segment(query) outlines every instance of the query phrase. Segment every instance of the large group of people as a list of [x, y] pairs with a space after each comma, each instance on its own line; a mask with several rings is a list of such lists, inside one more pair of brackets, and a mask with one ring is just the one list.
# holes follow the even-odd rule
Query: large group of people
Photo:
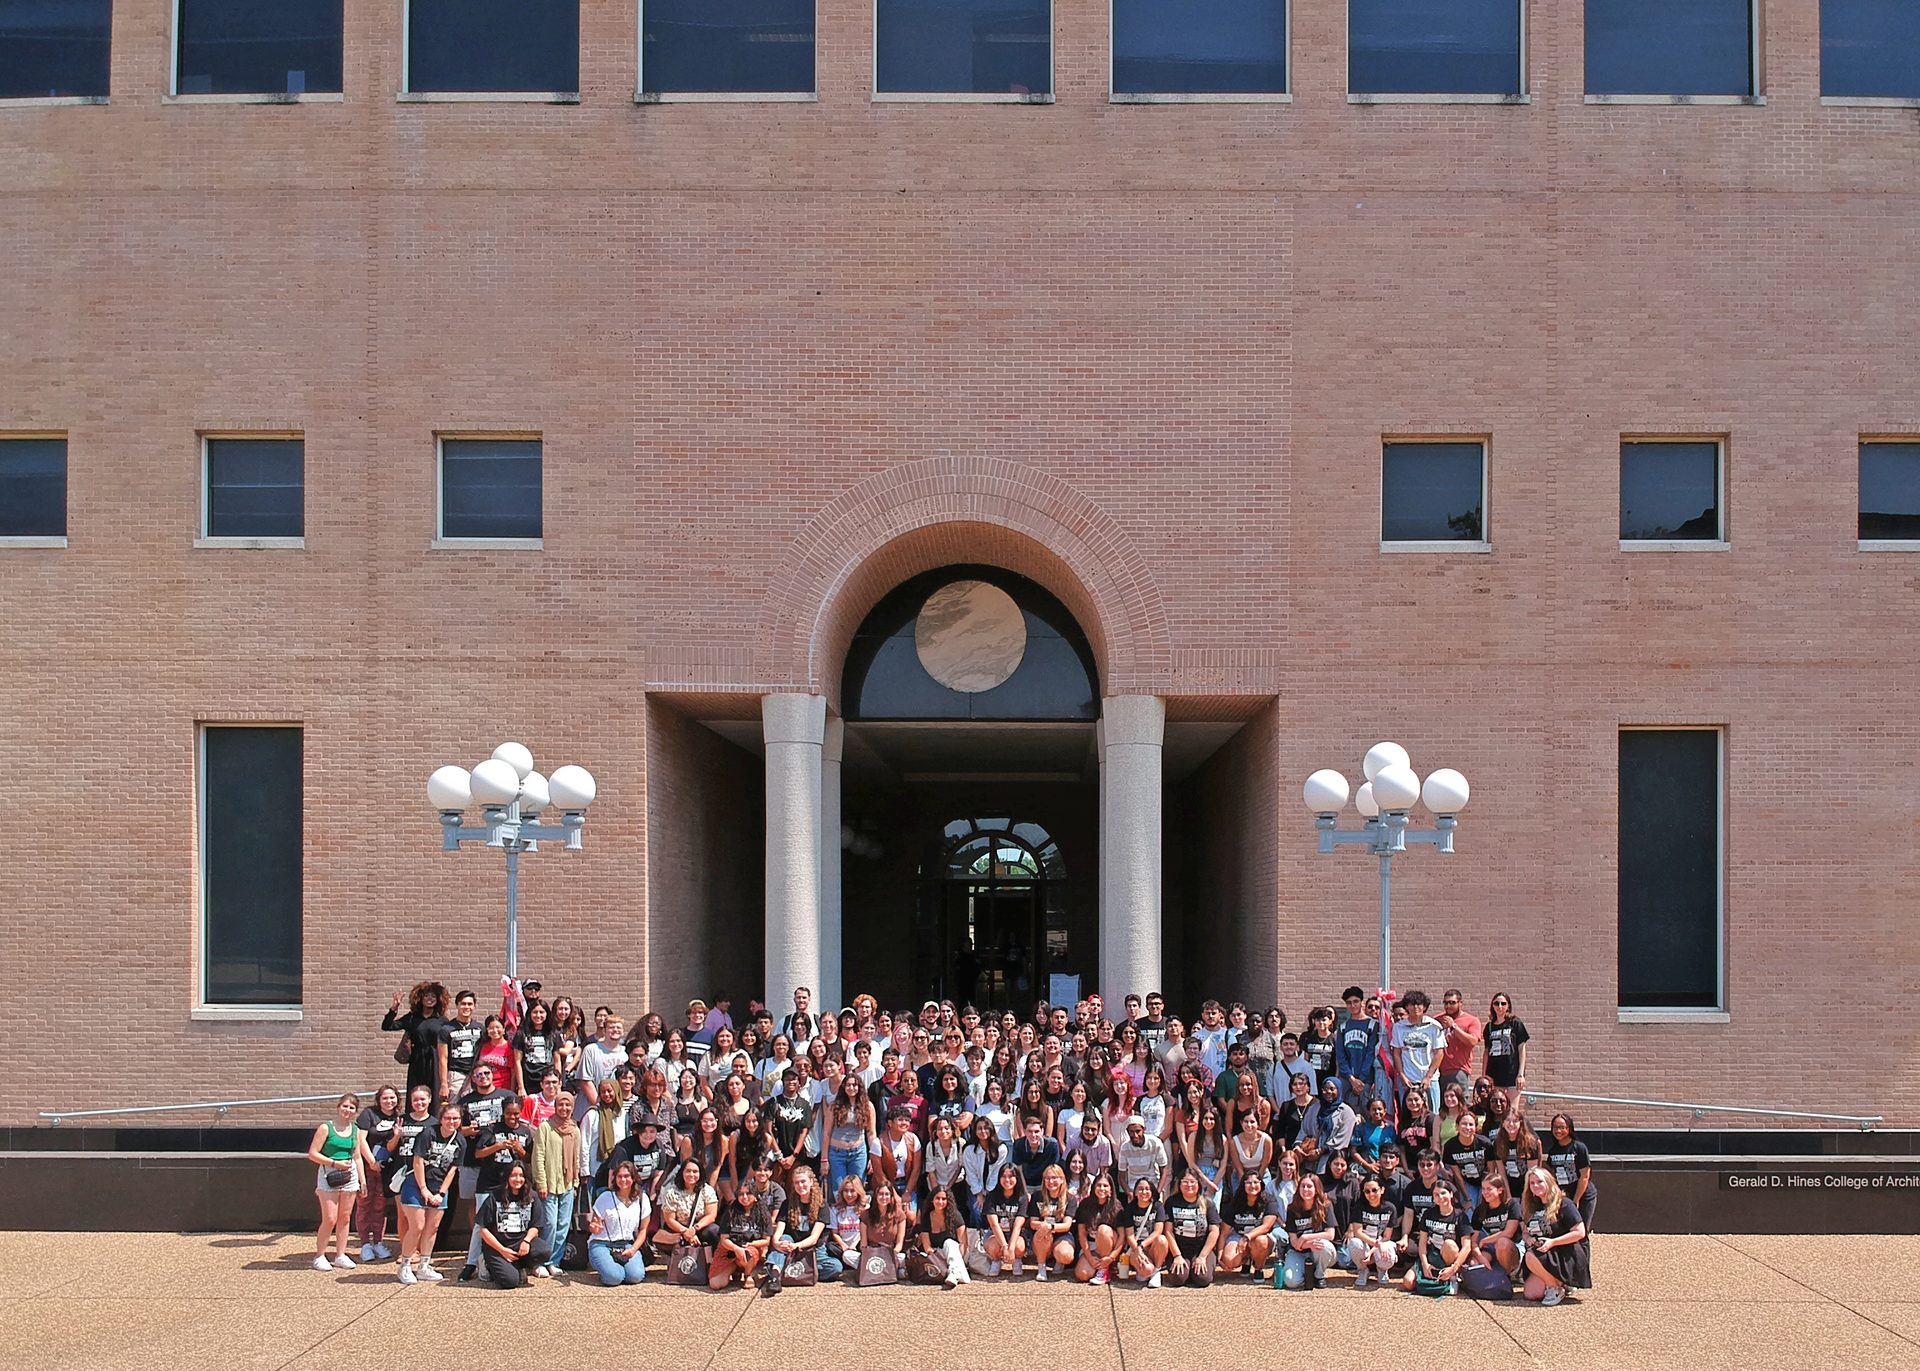
[[654, 1270], [675, 1284], [780, 1290], [827, 1281], [965, 1286], [977, 1277], [1196, 1287], [1235, 1278], [1312, 1291], [1338, 1276], [1355, 1286], [1555, 1303], [1591, 1284], [1590, 1237], [1598, 1197], [1586, 1146], [1564, 1112], [1539, 1129], [1524, 1108], [1529, 1034], [1506, 994], [1494, 994], [1484, 1019], [1467, 1010], [1461, 993], [1344, 991], [1340, 1007], [1314, 1006], [1296, 1030], [1283, 1010], [1207, 1000], [1190, 1023], [1167, 1013], [1162, 995], [1129, 996], [1115, 1015], [1096, 993], [1073, 1005], [1038, 1004], [1030, 1017], [929, 1000], [917, 1012], [887, 1013], [866, 993], [838, 1012], [817, 1012], [805, 987], [782, 1015], [751, 1001], [737, 1018], [728, 996], [690, 1002], [680, 1023], [542, 996], [540, 983], [503, 981], [501, 1013], [480, 1014], [477, 995], [425, 981], [393, 999], [381, 1027], [397, 1035], [406, 1086], [344, 1097], [310, 1143], [320, 1213], [314, 1267], [327, 1272], [370, 1261], [395, 1260], [402, 1284], [444, 1280], [433, 1261], [447, 1213], [462, 1211], [472, 1228], [458, 1277], [510, 1287], [560, 1275], [571, 1246], [604, 1286], [640, 1283]]

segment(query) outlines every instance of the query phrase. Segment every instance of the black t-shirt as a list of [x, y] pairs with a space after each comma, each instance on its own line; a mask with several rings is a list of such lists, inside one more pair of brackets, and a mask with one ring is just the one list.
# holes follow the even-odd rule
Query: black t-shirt
[[1283, 1149], [1292, 1149], [1299, 1137], [1306, 1109], [1312, 1105], [1311, 1099], [1304, 1105], [1290, 1098], [1275, 1107], [1272, 1116], [1272, 1134]]
[[1037, 1188], [1032, 1192], [1028, 1207], [1029, 1218], [1056, 1226], [1069, 1217], [1071, 1206], [1065, 1191], [1058, 1200], [1050, 1198]]
[[1581, 1221], [1577, 1207], [1567, 1198], [1563, 1198], [1557, 1222], [1548, 1223], [1544, 1206], [1523, 1219], [1524, 1230], [1528, 1236], [1540, 1238], [1558, 1237], [1570, 1232], [1573, 1226]]
[[1569, 1146], [1563, 1147], [1556, 1143], [1550, 1144], [1545, 1155], [1545, 1163], [1552, 1171], [1557, 1184], [1570, 1195], [1578, 1180], [1578, 1171], [1590, 1167], [1590, 1158], [1588, 1149], [1584, 1143], [1576, 1139]]
[[435, 1128], [435, 1118], [430, 1114], [424, 1118], [415, 1119], [410, 1114], [397, 1121], [393, 1142], [390, 1146], [391, 1157], [385, 1169], [388, 1174], [401, 1164], [410, 1165], [415, 1141], [420, 1134]]
[[787, 1196], [779, 1211], [780, 1219], [787, 1239], [796, 1242], [803, 1242], [810, 1237], [819, 1218], [793, 1196]]
[[1434, 1202], [1431, 1187], [1416, 1180], [1408, 1188], [1403, 1196], [1398, 1197], [1403, 1209], [1410, 1210], [1415, 1228], [1417, 1228], [1427, 1212], [1432, 1208]]
[[447, 1176], [462, 1164], [467, 1154], [467, 1140], [457, 1132], [450, 1138], [440, 1136], [437, 1126], [431, 1132], [423, 1131], [414, 1141], [414, 1155], [422, 1160], [428, 1190], [438, 1191], [446, 1182]]
[[1221, 1209], [1221, 1220], [1236, 1232], [1245, 1235], [1259, 1228], [1272, 1212], [1265, 1197], [1249, 1201], [1242, 1190], [1235, 1189]]
[[927, 1114], [928, 1134], [931, 1137], [931, 1124], [934, 1119], [945, 1118], [955, 1123], [957, 1132], [959, 1120], [970, 1111], [969, 1101], [964, 1097], [957, 1099], [930, 1102]]
[[1295, 1236], [1321, 1231], [1332, 1227], [1331, 1215], [1323, 1221], [1313, 1210], [1300, 1210], [1289, 1206], [1284, 1219], [1285, 1226], [1288, 1233]]
[[1164, 1016], [1157, 1020], [1144, 1016], [1133, 1021], [1139, 1036], [1156, 1050], [1164, 1040], [1166, 1035], [1167, 1023]]
[[531, 1153], [532, 1131], [524, 1122], [509, 1126], [504, 1121], [483, 1127], [474, 1137], [473, 1153], [504, 1140], [518, 1138], [524, 1150], [517, 1152], [510, 1146], [478, 1161], [480, 1172], [478, 1183], [481, 1189], [493, 1189], [504, 1183], [514, 1163], [527, 1164]]
[[1475, 1142], [1470, 1146], [1456, 1138], [1443, 1145], [1441, 1152], [1443, 1164], [1455, 1170], [1465, 1181], [1477, 1185], [1486, 1175], [1490, 1148], [1485, 1140], [1477, 1137]]
[[764, 1105], [763, 1112], [772, 1123], [774, 1134], [783, 1152], [788, 1155], [796, 1153], [807, 1134], [813, 1118], [813, 1106], [803, 1093], [789, 1096], [784, 1090]]
[[1182, 1254], [1190, 1259], [1196, 1256], [1204, 1246], [1208, 1233], [1217, 1221], [1211, 1203], [1204, 1195], [1191, 1201], [1177, 1195], [1165, 1203], [1164, 1211], [1176, 1244]]
[[766, 1200], [760, 1200], [751, 1208], [744, 1208], [737, 1203], [727, 1206], [720, 1223], [729, 1238], [741, 1246], [769, 1237], [772, 1232], [774, 1209]]
[[523, 1083], [528, 1093], [538, 1093], [541, 1076], [553, 1065], [555, 1035], [549, 1031], [529, 1032], [523, 1030], [512, 1039], [512, 1047], [521, 1057]]
[[1484, 1026], [1487, 1073], [1498, 1085], [1510, 1088], [1516, 1084], [1519, 1071], [1518, 1048], [1531, 1039], [1523, 1022], [1516, 1018], [1510, 1018], [1499, 1024], [1488, 1021]]
[[1157, 1200], [1149, 1199], [1144, 1206], [1131, 1199], [1123, 1206], [1123, 1222], [1132, 1229], [1136, 1240], [1144, 1241], [1165, 1218], [1161, 1206]]
[[1391, 1175], [1382, 1174], [1381, 1179], [1386, 1191], [1386, 1197], [1398, 1207], [1405, 1208], [1408, 1196], [1414, 1187], [1414, 1181], [1405, 1171], [1396, 1169]]
[[1475, 1225], [1484, 1239], [1505, 1233], [1508, 1223], [1522, 1216], [1518, 1201], [1510, 1200], [1503, 1205], [1494, 1206], [1483, 1200], [1475, 1212]]
[[1317, 1079], [1333, 1072], [1338, 1039], [1331, 1034], [1323, 1040], [1310, 1034], [1300, 1039], [1301, 1052], [1314, 1069]]
[[506, 1198], [499, 1194], [488, 1195], [482, 1202], [476, 1217], [477, 1222], [510, 1248], [516, 1246], [536, 1224], [534, 1204], [537, 1198], [529, 1185], [518, 1200]]
[[460, 1102], [463, 1124], [476, 1126], [482, 1132], [499, 1122], [502, 1117], [506, 1101], [514, 1096], [510, 1092], [495, 1088], [483, 1093], [470, 1091]]
[[442, 1020], [440, 1024], [439, 1037], [447, 1046], [447, 1068], [450, 1073], [470, 1074], [477, 1058], [480, 1043], [484, 1034], [484, 1025], [476, 1019], [463, 1024], [457, 1020]]
[[1401, 1209], [1392, 1200], [1384, 1197], [1378, 1205], [1371, 1204], [1362, 1199], [1354, 1211], [1354, 1222], [1360, 1226], [1361, 1233], [1370, 1240], [1379, 1240], [1391, 1237], [1398, 1225]]
[[1115, 1199], [1102, 1206], [1092, 1195], [1088, 1195], [1080, 1204], [1075, 1214], [1075, 1222], [1091, 1230], [1102, 1225], [1118, 1229], [1124, 1219], [1125, 1207]]
[[365, 1134], [368, 1150], [377, 1152], [377, 1148], [386, 1147], [391, 1152], [400, 1121], [397, 1116], [383, 1115], [372, 1105], [361, 1110], [356, 1122]]
[[1471, 1223], [1465, 1212], [1457, 1208], [1450, 1215], [1442, 1214], [1436, 1205], [1417, 1217], [1416, 1230], [1426, 1234], [1430, 1248], [1436, 1247], [1443, 1240], [1462, 1241], [1471, 1230]]
[[1009, 1229], [1014, 1220], [1026, 1214], [1029, 1201], [1025, 1192], [1020, 1190], [1009, 1196], [997, 1185], [982, 1198], [982, 1208], [985, 1215], [999, 1219], [1004, 1230]]

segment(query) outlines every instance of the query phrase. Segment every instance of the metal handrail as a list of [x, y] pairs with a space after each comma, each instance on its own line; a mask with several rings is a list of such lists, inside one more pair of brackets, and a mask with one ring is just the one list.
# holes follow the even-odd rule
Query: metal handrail
[[1689, 1109], [1695, 1118], [1702, 1118], [1709, 1113], [1726, 1113], [1791, 1118], [1802, 1118], [1854, 1123], [1863, 1131], [1871, 1131], [1874, 1124], [1885, 1122], [1882, 1115], [1864, 1116], [1792, 1110], [1613, 1097], [1605, 1097], [1528, 1089], [1521, 1092], [1525, 1099], [1558, 1100], [1643, 1107]]
[[[332, 1094], [220, 1101], [199, 1103], [157, 1105], [100, 1109], [53, 1111], [39, 1111], [39, 1117], [50, 1120], [53, 1127], [59, 1127], [65, 1120], [97, 1117], [213, 1110], [222, 1119], [230, 1109], [278, 1105], [315, 1103], [337, 1101], [345, 1091]], [[367, 1096], [373, 1092], [353, 1092]]]

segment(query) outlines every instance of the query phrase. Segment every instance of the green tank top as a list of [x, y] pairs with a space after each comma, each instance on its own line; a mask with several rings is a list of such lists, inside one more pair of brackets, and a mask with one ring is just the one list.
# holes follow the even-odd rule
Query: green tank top
[[354, 1130], [350, 1127], [344, 1135], [336, 1131], [329, 1121], [326, 1125], [327, 1136], [320, 1148], [322, 1156], [335, 1163], [346, 1163], [354, 1156]]

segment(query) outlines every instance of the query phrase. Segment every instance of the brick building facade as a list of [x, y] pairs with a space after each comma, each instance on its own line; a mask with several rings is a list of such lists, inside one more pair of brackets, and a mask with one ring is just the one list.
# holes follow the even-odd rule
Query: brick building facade
[[[1389, 736], [1475, 782], [1454, 858], [1413, 855], [1396, 870], [1396, 973], [1404, 985], [1509, 991], [1536, 1036], [1533, 1083], [1546, 1089], [1868, 1113], [1920, 1124], [1920, 1075], [1901, 1001], [1916, 988], [1917, 563], [1857, 539], [1859, 443], [1920, 435], [1920, 173], [1914, 108], [1823, 103], [1815, 0], [1763, 0], [1762, 103], [1595, 104], [1583, 94], [1580, 5], [1530, 5], [1524, 103], [1351, 102], [1341, 1], [1295, 0], [1286, 102], [1110, 103], [1105, 0], [1056, 0], [1050, 105], [874, 101], [872, 5], [820, 0], [815, 102], [635, 104], [633, 3], [582, 5], [578, 103], [400, 102], [400, 5], [347, 4], [342, 99], [261, 105], [169, 100], [170, 5], [120, 0], [105, 106], [0, 107], [0, 434], [65, 436], [66, 544], [1, 548], [0, 763], [19, 799], [0, 897], [0, 961], [29, 1034], [7, 1123], [39, 1110], [358, 1087], [393, 1070], [374, 1024], [391, 993], [426, 975], [487, 991], [499, 970], [501, 870], [490, 856], [441, 856], [423, 777], [511, 737], [600, 777], [584, 853], [528, 858], [522, 879], [522, 967], [587, 1002], [669, 1010], [720, 985], [757, 990], [768, 940], [762, 697], [820, 695], [837, 719], [848, 644], [897, 584], [949, 565], [998, 567], [1055, 596], [1084, 632], [1102, 695], [1164, 702], [1161, 973], [1178, 1010], [1205, 992], [1304, 1010], [1373, 975], [1376, 886], [1364, 859], [1316, 857], [1299, 781]], [[1721, 1003], [1666, 1017], [1623, 1011], [1617, 980], [1620, 732], [1640, 725], [1724, 729]], [[203, 1008], [196, 744], [199, 724], [297, 723], [305, 761], [299, 1014]], [[867, 868], [916, 858], [942, 817], [1060, 800], [1071, 971], [1099, 978], [1098, 781], [1035, 780], [1001, 728], [987, 768], [848, 767], [842, 817], [882, 854], [845, 868], [848, 981], [865, 965], [896, 1000], [920, 989], [906, 971], [857, 961], [913, 916]], [[538, 435], [544, 492], [538, 549], [436, 546], [436, 434]], [[1724, 547], [1686, 554], [1621, 546], [1620, 441], [1638, 434], [1722, 439]], [[1395, 437], [1486, 441], [1485, 551], [1393, 551], [1381, 543], [1382, 441]], [[303, 547], [196, 546], [204, 433], [304, 437]], [[1830, 1019], [1854, 1025], [1847, 1052], [1798, 1051]], [[97, 1065], [83, 1046], [103, 1017], [130, 1039]]]

